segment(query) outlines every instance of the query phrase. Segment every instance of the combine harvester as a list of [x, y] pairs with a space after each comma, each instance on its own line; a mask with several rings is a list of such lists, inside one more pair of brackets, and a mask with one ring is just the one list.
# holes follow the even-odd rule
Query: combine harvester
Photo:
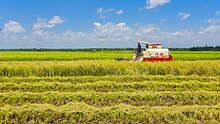
[[162, 44], [158, 43], [153, 43], [151, 44], [147, 42], [143, 41], [138, 41], [139, 43], [144, 44], [146, 45], [146, 49], [143, 51], [142, 52], [142, 53], [138, 55], [139, 54], [135, 54], [133, 58], [133, 62], [152, 61], [150, 62], [159, 61], [172, 61], [172, 55], [171, 55], [169, 50], [162, 47]]

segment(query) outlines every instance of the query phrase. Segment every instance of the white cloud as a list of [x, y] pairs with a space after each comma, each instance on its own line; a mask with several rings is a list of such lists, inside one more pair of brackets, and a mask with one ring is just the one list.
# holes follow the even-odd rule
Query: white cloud
[[53, 26], [55, 26], [57, 24], [61, 24], [65, 21], [60, 17], [58, 16], [54, 16], [48, 23]]
[[94, 22], [93, 25], [94, 23], [95, 28], [99, 28], [103, 25], [102, 24], [98, 22]]
[[[206, 45], [211, 45], [216, 46], [218, 45], [219, 47], [220, 38], [220, 34], [219, 36], [220, 32], [220, 25], [211, 25], [205, 28], [201, 29], [200, 30], [197, 35], [198, 38], [197, 38], [200, 43], [198, 46], [201, 46], [201, 44]], [[194, 35], [193, 37], [195, 37]]]
[[40, 30], [35, 30], [37, 31], [33, 31], [32, 34], [35, 38], [41, 38], [48, 39], [52, 37], [50, 36], [54, 33], [52, 32]]
[[216, 16], [220, 14], [220, 10], [219, 10], [215, 12], [215, 14]]
[[96, 32], [98, 30], [102, 32], [113, 32], [118, 30], [119, 31], [129, 31], [130, 29], [127, 25], [126, 23], [122, 22], [117, 24], [109, 23], [103, 25], [100, 23], [95, 22], [95, 24], [94, 22]]
[[205, 22], [212, 24], [216, 24], [220, 23], [220, 18], [212, 18], [214, 19], [210, 19]]
[[97, 11], [96, 11], [100, 18], [105, 18], [107, 17], [103, 15], [103, 10], [104, 12], [103, 8], [98, 8]]
[[49, 20], [45, 19], [38, 18], [37, 23], [33, 24], [33, 28], [31, 29], [35, 30], [39, 30], [45, 28], [52, 28], [59, 24], [65, 23], [64, 22], [63, 18], [62, 18], [58, 16], [55, 16]]
[[106, 9], [102, 8], [98, 8], [96, 12], [98, 13], [96, 14], [101, 14], [109, 12], [115, 11], [115, 8], [108, 8]]
[[115, 13], [115, 14], [119, 15], [123, 14], [123, 10], [121, 9], [122, 10], [117, 10], [114, 8], [108, 8], [106, 9], [102, 8], [98, 8], [96, 11], [96, 12], [99, 16], [99, 17], [103, 19], [107, 18], [107, 14], [111, 13]]
[[9, 22], [4, 25], [3, 32], [8, 33], [22, 33], [27, 31], [22, 27], [22, 25], [21, 24], [15, 21], [9, 20]]
[[123, 14], [123, 10], [122, 9], [116, 12], [117, 15], [122, 15]]
[[109, 9], [105, 9], [104, 12], [107, 12], [105, 13], [110, 12], [116, 11], [115, 10], [115, 8], [107, 8]]
[[[205, 32], [205, 34], [200, 34], [198, 30], [188, 30], [169, 32], [163, 31], [157, 26], [152, 24], [150, 25], [149, 25], [142, 27], [134, 32], [136, 34], [131, 36], [135, 38], [133, 39], [138, 39], [146, 41], [153, 43], [161, 43], [166, 47], [188, 47], [197, 46], [212, 45], [216, 45], [220, 44], [218, 43], [220, 36], [216, 35], [216, 34], [220, 33], [220, 30], [219, 30], [215, 28], [210, 28], [209, 30], [207, 27], [206, 31], [208, 30], [209, 32]], [[211, 30], [211, 29], [212, 29], [212, 33]]]
[[170, 0], [148, 0], [146, 1], [147, 5], [146, 4], [145, 9], [152, 9], [157, 7], [162, 6], [170, 2]]
[[201, 30], [199, 33], [199, 34], [212, 33], [220, 33], [220, 25], [210, 25], [210, 26], [206, 28]]
[[182, 32], [176, 31], [178, 32], [173, 32], [169, 33], [170, 35], [175, 36], [185, 36], [191, 32], [184, 31]]
[[54, 32], [41, 29], [30, 32], [18, 34], [8, 33], [0, 33], [1, 44], [0, 48], [81, 48], [108, 47], [112, 48], [117, 47], [136, 47], [136, 41], [141, 40], [147, 41], [151, 43], [162, 43], [166, 47], [188, 47], [197, 46], [212, 45], [214, 46], [219, 45], [220, 33], [220, 25], [216, 25], [212, 24], [206, 27], [207, 28], [188, 30], [178, 30], [170, 32], [168, 31], [164, 31], [160, 29], [159, 25], [152, 24], [143, 26], [139, 25], [133, 28], [129, 27], [125, 22], [115, 23], [106, 23], [94, 22], [93, 24], [94, 26], [93, 31], [88, 32], [72, 31], [71, 30], [63, 32]]
[[142, 36], [143, 35], [149, 34], [156, 33], [160, 32], [160, 28], [156, 26], [151, 24], [152, 25], [148, 25], [143, 27], [139, 29], [138, 30], [136, 33], [136, 35]]
[[95, 41], [110, 42], [110, 43], [115, 42], [127, 42], [127, 40], [129, 40], [132, 33], [132, 30], [128, 27], [126, 23], [122, 22], [122, 23], [115, 24], [111, 23], [103, 24], [98, 23], [94, 23], [95, 28], [93, 32], [91, 34], [92, 39], [95, 39]]
[[89, 40], [89, 34], [86, 32], [78, 32], [69, 31], [65, 32], [61, 34], [61, 39], [62, 37], [61, 41], [67, 41], [71, 39], [73, 39], [74, 42], [78, 41], [83, 42], [84, 41], [88, 41], [86, 39], [88, 38]]
[[191, 15], [190, 13], [180, 12], [179, 15], [181, 20], [185, 20], [189, 18]]
[[98, 13], [96, 14], [102, 14], [103, 12], [103, 8], [98, 8], [96, 12]]

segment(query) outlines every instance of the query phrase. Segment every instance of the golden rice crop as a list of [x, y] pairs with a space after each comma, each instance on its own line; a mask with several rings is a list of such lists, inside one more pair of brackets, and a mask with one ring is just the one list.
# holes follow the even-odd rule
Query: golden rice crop
[[175, 106], [194, 105], [217, 105], [220, 101], [220, 92], [208, 91], [182, 91], [184, 92], [176, 91], [177, 92], [169, 91], [157, 92], [149, 91], [145, 91], [127, 92], [123, 91], [113, 92], [88, 92], [90, 91], [84, 92], [62, 92], [48, 91], [43, 93], [25, 92], [8, 92], [0, 93], [0, 105], [2, 108], [5, 104], [9, 105], [18, 106], [22, 105], [26, 103], [36, 103], [41, 104], [45, 103], [50, 104], [57, 106], [65, 105], [65, 104], [73, 102], [82, 102], [88, 104], [88, 105], [97, 107], [112, 106], [124, 103], [134, 106], [170, 106], [177, 105]]
[[172, 106], [168, 107], [166, 106], [158, 107], [154, 107], [144, 106], [136, 107], [124, 104], [120, 104], [115, 106], [103, 107], [99, 108], [90, 106], [86, 104], [78, 102], [72, 102], [74, 103], [69, 103], [63, 106], [56, 107], [52, 105], [48, 104], [25, 104], [21, 106], [16, 106], [16, 107], [8, 105], [0, 108], [0, 122], [3, 123], [47, 123], [218, 123], [220, 120], [219, 116], [220, 114], [220, 108], [219, 104], [214, 106], [201, 106], [197, 105], [189, 106]]
[[47, 82], [31, 83], [23, 82], [15, 83], [1, 82], [0, 89], [0, 91], [5, 92], [12, 91], [33, 92], [57, 91], [64, 92], [76, 92], [80, 91], [84, 92], [88, 91], [103, 92], [110, 92], [125, 91], [129, 92], [142, 91], [197, 91], [201, 90], [208, 91], [220, 91], [220, 83], [218, 82], [200, 82], [196, 81], [168, 82], [158, 82], [148, 81], [140, 82], [120, 83], [102, 81], [98, 81], [100, 82], [91, 83], [79, 84], [66, 83], [52, 82]]
[[51, 77], [58, 76], [87, 76], [89, 75], [94, 76], [117, 75], [220, 75], [220, 60], [214, 61], [184, 61], [162, 62], [149, 62], [137, 63], [127, 62], [105, 61], [70, 61], [72, 62], [66, 61], [60, 61], [38, 62], [0, 62], [0, 76], [9, 76], [7, 77], [16, 76], [20, 76], [24, 77], [31, 76], [41, 76], [39, 77], [47, 76]]
[[36, 77], [30, 76], [32, 77], [0, 77], [0, 82], [9, 82], [14, 83], [27, 82], [32, 83], [45, 81], [43, 82], [57, 82], [64, 83], [71, 82], [72, 84], [91, 83], [101, 81], [119, 82], [121, 83], [138, 82], [149, 81], [168, 82], [172, 82], [191, 81], [210, 82], [220, 82], [220, 76], [205, 76], [193, 75], [187, 76], [183, 75], [179, 76], [173, 75], [123, 75], [121, 76], [110, 75], [106, 76], [83, 76], [59, 77]]
[[220, 60], [210, 61], [183, 61], [161, 62], [146, 62], [138, 63], [98, 60], [94, 61], [88, 60], [78, 61], [0, 61], [0, 123], [220, 123], [220, 117], [219, 107], [220, 97]]

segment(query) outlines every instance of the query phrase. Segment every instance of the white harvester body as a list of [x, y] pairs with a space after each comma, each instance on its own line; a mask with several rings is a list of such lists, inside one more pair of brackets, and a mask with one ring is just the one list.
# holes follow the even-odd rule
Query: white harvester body
[[141, 55], [139, 55], [135, 54], [133, 58], [135, 62], [138, 61], [171, 61], [172, 59], [171, 53], [170, 52], [167, 48], [163, 48], [162, 45], [163, 44], [157, 43], [150, 44], [147, 42], [143, 41], [139, 41], [140, 43], [145, 44], [146, 44], [146, 49], [143, 51], [142, 51]]

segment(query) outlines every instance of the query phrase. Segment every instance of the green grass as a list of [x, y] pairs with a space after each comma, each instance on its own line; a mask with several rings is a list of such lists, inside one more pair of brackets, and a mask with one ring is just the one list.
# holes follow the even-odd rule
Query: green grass
[[88, 60], [116, 60], [116, 57], [122, 57], [130, 58], [130, 60], [133, 56], [133, 54], [132, 52], [124, 51], [126, 52], [120, 51], [112, 51], [106, 52], [107, 51], [103, 52], [0, 52], [0, 61], [63, 61]]
[[220, 60], [220, 51], [173, 51], [172, 53], [171, 51], [174, 60], [193, 60], [191, 61], [198, 60]]
[[[5, 51], [7, 52], [0, 52], [0, 61], [66, 61], [85, 60], [116, 60], [117, 57], [123, 57], [127, 58], [132, 59], [134, 53], [132, 52], [134, 51], [114, 51], [94, 52], [9, 52]], [[173, 60], [220, 60], [220, 52], [218, 51], [192, 51], [172, 51]]]

